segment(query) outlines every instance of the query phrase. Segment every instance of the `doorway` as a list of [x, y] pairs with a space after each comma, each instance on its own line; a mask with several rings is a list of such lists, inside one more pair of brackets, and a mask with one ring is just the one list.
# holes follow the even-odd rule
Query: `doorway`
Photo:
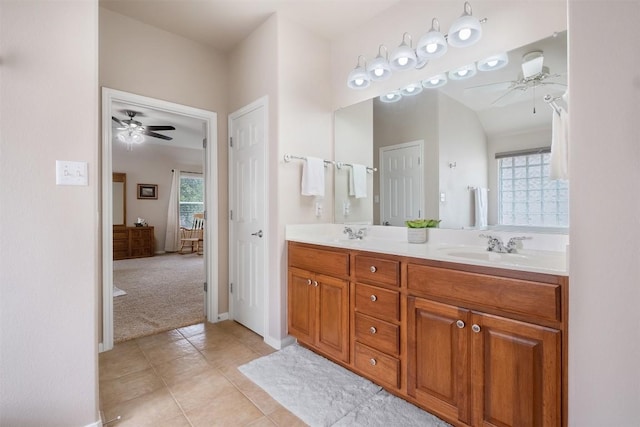
[[405, 221], [424, 217], [424, 175], [422, 158], [424, 142], [419, 140], [380, 148], [380, 172], [381, 192], [380, 217], [382, 225], [405, 226]]
[[267, 152], [267, 98], [264, 97], [229, 115], [230, 148], [229, 153], [229, 199], [230, 211], [229, 232], [230, 317], [260, 335], [265, 336], [268, 312], [266, 307], [268, 299], [268, 266], [266, 262], [266, 248], [268, 247], [267, 218], [269, 194], [267, 183], [268, 174], [266, 158]]
[[[217, 113], [107, 88], [102, 88], [102, 206], [101, 210], [102, 226], [102, 338], [99, 348], [100, 352], [112, 349], [114, 340], [113, 307], [113, 191], [112, 181], [113, 161], [112, 153], [113, 145], [112, 117], [118, 114], [113, 105], [124, 104], [141, 109], [149, 108], [162, 112], [174, 114], [183, 117], [201, 120], [204, 124], [204, 160], [203, 169], [205, 184], [205, 204], [207, 224], [204, 237], [205, 291], [204, 302], [207, 322], [218, 321], [218, 291], [217, 287], [218, 265], [218, 214], [217, 210], [218, 202], [217, 186], [215, 182], [217, 175]], [[169, 191], [159, 187], [156, 191]]]

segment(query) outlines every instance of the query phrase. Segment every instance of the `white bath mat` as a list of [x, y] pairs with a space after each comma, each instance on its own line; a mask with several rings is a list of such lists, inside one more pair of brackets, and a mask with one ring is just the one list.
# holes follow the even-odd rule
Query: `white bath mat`
[[113, 288], [113, 297], [115, 297], [125, 295], [128, 293], [114, 285]]
[[389, 426], [393, 425], [431, 427], [444, 427], [449, 425], [430, 414], [401, 399], [391, 395], [379, 386], [326, 359], [298, 345], [292, 345], [277, 352], [245, 364], [238, 368], [242, 373], [262, 388], [287, 409], [312, 427], [347, 426]]

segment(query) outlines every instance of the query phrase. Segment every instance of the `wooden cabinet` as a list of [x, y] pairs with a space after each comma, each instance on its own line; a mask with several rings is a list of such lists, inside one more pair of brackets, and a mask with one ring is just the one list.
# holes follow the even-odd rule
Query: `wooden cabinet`
[[305, 344], [411, 402], [457, 426], [516, 426], [547, 427], [566, 426], [567, 388], [567, 324], [568, 278], [561, 276], [450, 263], [353, 250], [337, 249], [289, 242], [289, 281], [288, 286], [289, 332]]
[[113, 232], [113, 259], [115, 260], [132, 258], [149, 257], [154, 255], [155, 251], [154, 227], [114, 227]]
[[288, 272], [288, 323], [289, 333], [294, 336], [302, 343], [318, 350], [328, 356], [344, 362], [349, 362], [349, 281], [345, 278], [333, 277], [323, 273], [327, 272], [339, 275], [345, 271], [338, 267], [339, 263], [348, 265], [348, 254], [337, 254], [326, 251], [308, 250], [308, 248], [290, 248], [290, 265], [312, 266], [317, 259], [316, 271], [290, 266]]

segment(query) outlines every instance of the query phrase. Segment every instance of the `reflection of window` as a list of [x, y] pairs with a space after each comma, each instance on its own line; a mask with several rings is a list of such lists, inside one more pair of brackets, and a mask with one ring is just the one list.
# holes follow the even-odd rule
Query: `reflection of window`
[[525, 152], [497, 154], [496, 157], [499, 161], [499, 224], [506, 225], [549, 226], [567, 227], [569, 223], [569, 190], [567, 181], [550, 180], [550, 153], [548, 148]]
[[193, 213], [204, 213], [204, 181], [201, 176], [187, 173], [181, 173], [180, 180], [179, 207], [180, 227], [191, 228], [193, 224]]

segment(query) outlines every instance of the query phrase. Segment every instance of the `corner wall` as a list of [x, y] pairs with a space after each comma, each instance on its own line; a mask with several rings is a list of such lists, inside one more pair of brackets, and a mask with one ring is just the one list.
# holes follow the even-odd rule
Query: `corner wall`
[[[0, 136], [0, 301], [0, 426], [98, 426], [98, 396], [97, 348], [98, 190], [100, 164], [98, 160], [98, 1], [33, 1], [0, 1], [0, 115], [2, 119]], [[88, 186], [56, 186], [55, 163], [57, 159], [88, 162]]]

